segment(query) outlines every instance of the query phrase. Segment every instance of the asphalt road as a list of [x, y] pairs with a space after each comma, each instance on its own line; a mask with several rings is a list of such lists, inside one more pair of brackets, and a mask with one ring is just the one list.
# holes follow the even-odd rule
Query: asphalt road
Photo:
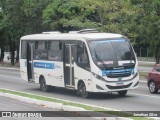
[[160, 111], [160, 103], [159, 105], [160, 97], [160, 93], [156, 94], [152, 94], [150, 93], [146, 84], [146, 82], [140, 82], [139, 88], [136, 88], [138, 89], [128, 91], [127, 96], [123, 97], [119, 97], [117, 93], [107, 94], [93, 94], [90, 99], [85, 99], [78, 96], [77, 96], [75, 91], [67, 90], [61, 89], [63, 88], [58, 88], [53, 91], [48, 93], [42, 92], [39, 88], [39, 84], [29, 83], [26, 82], [20, 78], [20, 76], [19, 71], [12, 70], [0, 69], [0, 88], [5, 88], [15, 90], [32, 93], [36, 94], [41, 95], [58, 98], [66, 100], [74, 101], [79, 102], [86, 104], [88, 104], [105, 107], [117, 110], [130, 111]]

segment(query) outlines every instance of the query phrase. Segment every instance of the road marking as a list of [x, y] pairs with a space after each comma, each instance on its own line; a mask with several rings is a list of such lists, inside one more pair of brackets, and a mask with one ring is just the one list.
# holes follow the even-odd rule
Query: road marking
[[2, 77], [6, 77], [13, 78], [20, 79], [22, 78], [16, 77], [9, 76], [1, 75], [0, 76]]
[[149, 97], [157, 98], [160, 98], [160, 96], [147, 95], [143, 94], [131, 93], [127, 93], [130, 94], [142, 96]]

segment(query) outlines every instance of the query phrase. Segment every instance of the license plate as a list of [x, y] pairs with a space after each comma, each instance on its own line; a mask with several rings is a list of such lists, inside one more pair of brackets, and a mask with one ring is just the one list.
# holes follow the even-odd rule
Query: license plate
[[125, 85], [122, 83], [124, 82], [119, 82], [115, 84], [118, 86]]
[[118, 81], [122, 81], [122, 77], [120, 77], [119, 76]]

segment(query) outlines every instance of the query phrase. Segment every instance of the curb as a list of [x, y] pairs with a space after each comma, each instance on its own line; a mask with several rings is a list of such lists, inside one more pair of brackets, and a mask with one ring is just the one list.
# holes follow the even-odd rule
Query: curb
[[[77, 107], [76, 107], [68, 105], [64, 105], [60, 103], [49, 102], [47, 101], [38, 100], [30, 98], [24, 97], [17, 95], [10, 94], [8, 93], [4, 93], [0, 92], [0, 96], [9, 97], [9, 98], [16, 99], [20, 101], [32, 104], [41, 105], [45, 106], [49, 108], [51, 108], [62, 111], [73, 111], [78, 113], [79, 114], [78, 112], [83, 111], [89, 111], [83, 108]], [[133, 119], [122, 117], [116, 117], [109, 115], [112, 117], [90, 117], [98, 120], [131, 120]], [[88, 112], [83, 112], [83, 115], [81, 112], [80, 115], [86, 117], [84, 116], [88, 116], [94, 114], [94, 112], [91, 114], [86, 113]], [[103, 112], [102, 115], [104, 115]]]
[[[19, 95], [15, 95], [7, 93], [0, 92], [0, 96], [9, 97], [9, 98], [16, 99], [20, 101], [32, 104], [41, 105], [46, 106], [46, 107], [55, 109], [63, 111], [68, 111], [69, 113], [69, 111], [73, 112], [74, 110], [74, 113], [79, 115], [83, 118], [85, 118], [85, 116], [88, 117], [90, 115], [96, 114], [96, 111], [94, 114], [94, 112], [91, 114], [86, 113], [88, 112], [83, 112], [83, 114], [77, 112], [84, 111], [89, 111], [83, 108], [70, 106], [68, 105], [64, 105], [60, 103], [49, 102], [45, 101], [39, 100], [34, 99], [20, 96]], [[133, 120], [134, 118], [133, 119], [125, 117], [117, 117], [109, 115], [112, 117], [89, 117], [91, 118], [99, 120]], [[155, 117], [148, 117], [148, 119], [160, 120], [159, 116], [158, 118], [156, 117]], [[102, 112], [102, 116], [104, 115]]]
[[20, 101], [32, 104], [40, 105], [44, 105], [50, 108], [57, 109], [55, 110], [70, 111], [88, 111], [83, 108], [75, 107], [67, 105], [64, 105], [60, 103], [56, 103], [50, 102], [39, 100], [34, 99], [20, 96], [7, 93], [1, 93], [0, 91], [0, 96], [8, 97], [11, 98], [16, 99]]

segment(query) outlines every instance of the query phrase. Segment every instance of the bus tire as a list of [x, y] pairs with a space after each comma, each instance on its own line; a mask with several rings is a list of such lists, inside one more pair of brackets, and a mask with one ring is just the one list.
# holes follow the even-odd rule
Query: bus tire
[[86, 91], [86, 87], [83, 81], [81, 81], [78, 83], [78, 87], [77, 94], [79, 95], [83, 98], [88, 98], [90, 94], [90, 93]]
[[43, 77], [41, 77], [40, 82], [40, 89], [45, 92], [51, 91], [50, 90], [51, 86], [47, 85], [46, 84], [45, 78]]
[[122, 90], [124, 91], [118, 91], [118, 95], [121, 96], [125, 96], [127, 94], [127, 90]]

